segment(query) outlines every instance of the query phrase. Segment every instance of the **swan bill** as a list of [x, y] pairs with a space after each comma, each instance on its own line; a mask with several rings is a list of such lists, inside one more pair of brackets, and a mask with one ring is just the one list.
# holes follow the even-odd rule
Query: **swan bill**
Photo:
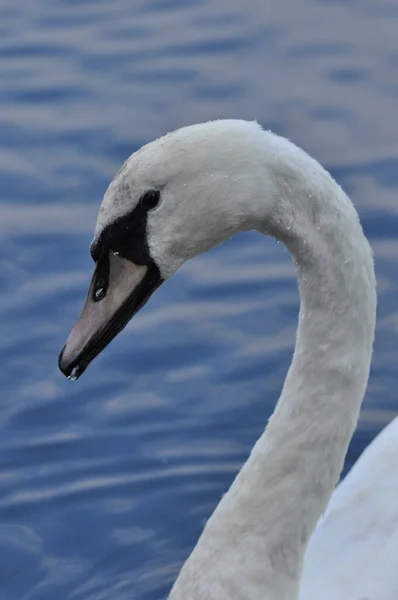
[[74, 380], [80, 377], [90, 363], [116, 336], [127, 324], [134, 315], [146, 302], [163, 281], [158, 268], [154, 262], [143, 265], [137, 264], [114, 253], [110, 252], [99, 259], [96, 266], [87, 295], [86, 301], [80, 316], [60, 354], [58, 364], [60, 369], [65, 376]]

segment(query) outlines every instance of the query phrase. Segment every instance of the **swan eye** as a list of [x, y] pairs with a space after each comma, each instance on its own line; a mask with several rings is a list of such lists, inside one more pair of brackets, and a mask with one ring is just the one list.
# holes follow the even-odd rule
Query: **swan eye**
[[139, 202], [140, 206], [144, 209], [148, 211], [154, 209], [159, 204], [160, 198], [160, 192], [156, 190], [150, 190], [142, 195]]

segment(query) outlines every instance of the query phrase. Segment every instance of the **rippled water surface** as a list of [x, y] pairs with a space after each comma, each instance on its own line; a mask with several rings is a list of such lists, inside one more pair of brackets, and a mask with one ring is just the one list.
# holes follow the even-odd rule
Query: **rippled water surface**
[[80, 310], [93, 268], [88, 252], [98, 206], [107, 185], [126, 157], [143, 143], [181, 125], [221, 117], [257, 118], [262, 124], [294, 140], [326, 165], [354, 199], [375, 253], [380, 294], [377, 335], [372, 374], [359, 426], [346, 461], [348, 468], [371, 439], [397, 412], [398, 121], [397, 117], [398, 9], [394, 0], [311, 1], [161, 0], [127, 1], [34, 0], [28, 3], [0, 0], [0, 282], [0, 357], [1, 361], [0, 460], [0, 600], [114, 600], [163, 598], [221, 494], [225, 491], [264, 426], [278, 396], [292, 350], [299, 299], [290, 258], [281, 246], [254, 233], [241, 235], [214, 251], [190, 262], [157, 292], [142, 312], [73, 386], [57, 370], [57, 355]]

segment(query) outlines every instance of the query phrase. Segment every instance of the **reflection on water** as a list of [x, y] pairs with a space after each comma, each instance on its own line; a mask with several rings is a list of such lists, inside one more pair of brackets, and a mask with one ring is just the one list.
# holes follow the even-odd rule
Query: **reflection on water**
[[109, 181], [126, 157], [143, 143], [179, 126], [218, 117], [256, 118], [265, 125], [293, 139], [325, 164], [353, 197], [376, 255], [380, 297], [376, 346], [372, 373], [362, 417], [347, 460], [348, 468], [373, 436], [396, 413], [398, 204], [398, 122], [396, 118], [397, 5], [387, 0], [343, 3], [305, 0], [298, 5], [293, 0], [249, 3], [201, 0], [82, 2], [38, 0], [21, 6], [7, 0], [0, 4], [0, 172], [2, 192], [0, 203], [0, 328], [2, 409], [0, 413], [0, 598], [7, 600], [163, 598], [203, 525], [261, 431], [278, 395], [291, 354], [299, 302], [290, 259], [280, 246], [253, 233], [241, 235], [216, 250], [189, 263], [157, 292], [149, 304], [74, 386], [57, 373], [56, 357], [82, 305], [92, 268], [88, 250], [98, 205]]

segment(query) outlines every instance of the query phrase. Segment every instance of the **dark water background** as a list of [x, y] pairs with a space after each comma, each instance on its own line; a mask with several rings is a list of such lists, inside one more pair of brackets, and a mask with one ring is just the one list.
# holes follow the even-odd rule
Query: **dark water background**
[[150, 303], [75, 385], [65, 380], [57, 370], [57, 355], [82, 306], [92, 268], [88, 251], [99, 203], [108, 183], [128, 155], [143, 143], [179, 126], [220, 117], [257, 118], [263, 125], [293, 139], [327, 166], [353, 198], [375, 252], [380, 297], [376, 345], [371, 378], [359, 426], [346, 463], [348, 468], [371, 439], [397, 413], [398, 151], [398, 4], [392, 1], [228, 0], [84, 0], [0, 0], [0, 349], [1, 371], [0, 446], [0, 600], [114, 600], [163, 598], [221, 494], [225, 491], [263, 427], [277, 399], [292, 350], [299, 299], [290, 258], [281, 246], [254, 233], [242, 235], [188, 264], [155, 294]]

